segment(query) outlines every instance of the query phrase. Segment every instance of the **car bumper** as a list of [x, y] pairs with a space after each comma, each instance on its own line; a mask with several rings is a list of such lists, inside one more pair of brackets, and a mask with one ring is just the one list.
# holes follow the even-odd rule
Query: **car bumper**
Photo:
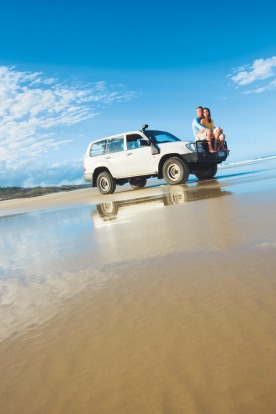
[[197, 151], [197, 152], [190, 153], [188, 154], [184, 154], [183, 157], [187, 163], [195, 163], [197, 162], [202, 163], [215, 163], [217, 164], [222, 162], [226, 160], [229, 154], [229, 151], [220, 151], [213, 153], [211, 153], [207, 151], [201, 152]]
[[84, 174], [83, 177], [86, 182], [92, 182], [92, 174]]

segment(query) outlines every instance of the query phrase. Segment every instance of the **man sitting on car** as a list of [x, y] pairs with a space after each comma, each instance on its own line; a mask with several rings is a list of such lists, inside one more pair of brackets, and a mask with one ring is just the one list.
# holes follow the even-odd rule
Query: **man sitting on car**
[[196, 141], [202, 141], [206, 140], [208, 144], [209, 152], [213, 153], [217, 151], [213, 148], [212, 141], [212, 129], [206, 127], [201, 124], [201, 120], [203, 117], [203, 108], [202, 106], [198, 106], [196, 110], [197, 116], [193, 119], [192, 124], [192, 128], [194, 136]]

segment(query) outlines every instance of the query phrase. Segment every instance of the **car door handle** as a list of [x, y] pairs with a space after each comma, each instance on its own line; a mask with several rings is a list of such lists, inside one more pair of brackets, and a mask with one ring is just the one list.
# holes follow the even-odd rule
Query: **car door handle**
[[132, 155], [132, 152], [128, 152], [130, 153], [127, 153], [127, 156]]
[[112, 156], [107, 156], [106, 159], [110, 159], [111, 157]]

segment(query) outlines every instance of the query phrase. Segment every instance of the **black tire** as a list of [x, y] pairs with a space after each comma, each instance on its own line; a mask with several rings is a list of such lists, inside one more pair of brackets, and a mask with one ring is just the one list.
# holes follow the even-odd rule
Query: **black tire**
[[169, 184], [182, 184], [186, 182], [189, 176], [189, 168], [185, 161], [177, 157], [171, 157], [165, 161], [162, 171], [165, 181]]
[[142, 188], [144, 188], [147, 182], [147, 179], [143, 177], [134, 177], [129, 180], [130, 185], [135, 189]]
[[209, 179], [213, 178], [216, 175], [217, 171], [217, 164], [214, 164], [199, 168], [194, 172], [194, 173], [196, 177], [200, 180]]
[[100, 192], [105, 195], [114, 193], [114, 192], [116, 188], [116, 182], [109, 172], [101, 172], [97, 178], [97, 186]]

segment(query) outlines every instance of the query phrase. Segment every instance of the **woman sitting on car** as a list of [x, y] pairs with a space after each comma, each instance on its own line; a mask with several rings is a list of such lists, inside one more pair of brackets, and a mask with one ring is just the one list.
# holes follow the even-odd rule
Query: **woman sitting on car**
[[227, 149], [225, 143], [225, 135], [223, 134], [223, 130], [219, 127], [214, 128], [214, 123], [211, 117], [211, 113], [209, 108], [205, 107], [204, 109], [203, 107], [203, 117], [200, 122], [204, 126], [208, 128], [212, 129], [212, 133], [214, 140], [214, 150], [217, 151], [227, 151]]

